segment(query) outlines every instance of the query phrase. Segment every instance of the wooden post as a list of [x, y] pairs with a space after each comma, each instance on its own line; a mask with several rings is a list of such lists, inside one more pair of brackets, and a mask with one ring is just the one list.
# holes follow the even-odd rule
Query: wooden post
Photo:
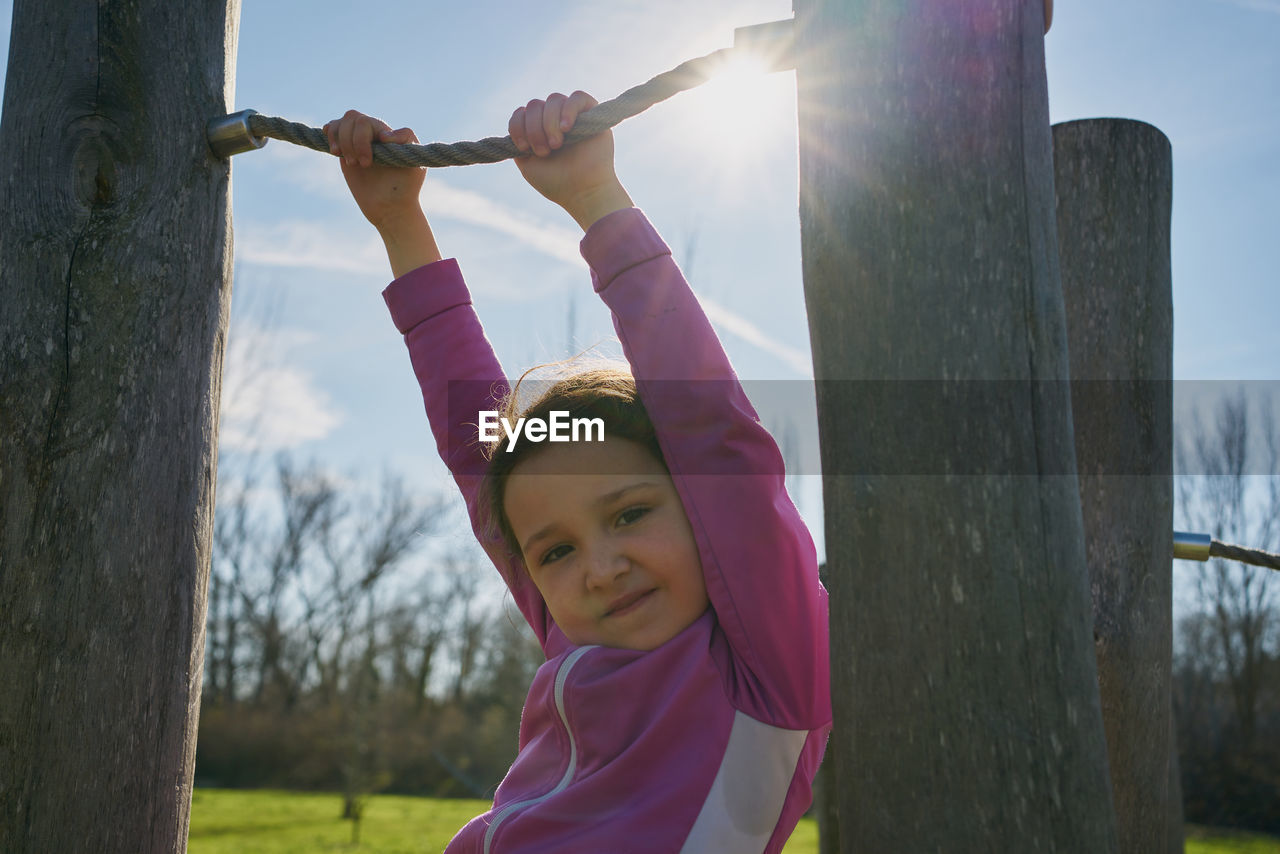
[[1166, 852], [1169, 800], [1173, 492], [1172, 469], [1172, 352], [1173, 318], [1170, 249], [1172, 158], [1169, 140], [1153, 126], [1132, 120], [1095, 119], [1053, 126], [1058, 235], [1069, 342], [1075, 441], [1093, 610], [1094, 640], [1121, 852]]
[[229, 112], [232, 93], [239, 0], [121, 0], [117, 2], [19, 3], [15, 6], [0, 138], [0, 531], [0, 845], [4, 853], [185, 851], [197, 726], [216, 465], [217, 416], [231, 280], [229, 163], [210, 156], [204, 135], [208, 118]]
[[1168, 787], [1169, 809], [1167, 820], [1168, 829], [1166, 834], [1164, 851], [1168, 854], [1185, 854], [1185, 819], [1181, 783], [1177, 724], [1175, 714], [1171, 707], [1170, 714], [1171, 728], [1169, 742], [1168, 775]]
[[814, 810], [819, 836], [819, 845], [818, 854], [840, 854], [841, 850], [839, 823], [838, 781], [835, 776], [837, 765], [836, 761], [828, 757], [821, 765], [814, 783]]
[[1041, 0], [953, 0], [946, 2], [795, 0], [799, 96], [802, 253], [822, 434], [827, 556], [831, 571], [832, 671], [835, 723], [829, 750], [837, 766], [843, 851], [1115, 851], [1116, 841], [1095, 665], [1071, 421], [1065, 319], [1058, 271]]

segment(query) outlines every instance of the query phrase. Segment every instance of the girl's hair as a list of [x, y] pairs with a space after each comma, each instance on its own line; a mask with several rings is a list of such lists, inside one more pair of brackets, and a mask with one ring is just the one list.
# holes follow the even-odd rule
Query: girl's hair
[[[605, 436], [626, 439], [637, 443], [651, 451], [656, 459], [665, 465], [654, 427], [639, 396], [635, 381], [629, 371], [612, 363], [605, 363], [553, 380], [530, 380], [530, 373], [565, 364], [532, 367], [523, 374], [499, 404], [499, 415], [514, 424], [519, 417], [549, 420], [552, 412], [565, 412], [568, 418], [602, 419]], [[504, 509], [505, 489], [508, 477], [515, 467], [543, 447], [540, 443], [518, 441], [509, 453], [510, 440], [505, 435], [500, 440], [487, 444], [488, 467], [483, 482], [482, 493], [485, 497], [489, 520], [514, 555], [520, 556], [522, 552]], [[520, 405], [520, 396], [529, 384], [535, 386], [547, 382], [546, 388], [524, 407]]]

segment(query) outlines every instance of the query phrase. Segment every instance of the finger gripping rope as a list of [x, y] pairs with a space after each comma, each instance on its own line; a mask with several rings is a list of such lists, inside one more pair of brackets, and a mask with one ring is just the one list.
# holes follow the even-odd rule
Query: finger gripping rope
[[[573, 128], [564, 138], [567, 145], [596, 135], [672, 96], [706, 82], [727, 60], [734, 48], [725, 48], [702, 57], [690, 60], [579, 115]], [[508, 136], [452, 143], [409, 144], [373, 143], [372, 148], [373, 161], [381, 165], [401, 167], [438, 167], [492, 163], [523, 156]], [[323, 130], [281, 118], [253, 113], [248, 118], [249, 129], [254, 136], [275, 138], [326, 153], [330, 152], [329, 140]]]

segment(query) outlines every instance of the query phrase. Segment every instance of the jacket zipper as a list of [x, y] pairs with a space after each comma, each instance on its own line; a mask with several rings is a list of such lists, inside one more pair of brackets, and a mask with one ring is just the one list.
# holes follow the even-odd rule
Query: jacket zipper
[[558, 670], [554, 687], [554, 697], [556, 708], [568, 738], [570, 749], [568, 765], [564, 774], [555, 787], [541, 796], [516, 802], [508, 805], [499, 811], [488, 828], [484, 838], [484, 854], [490, 854], [493, 838], [500, 824], [519, 809], [525, 808], [547, 800], [565, 789], [569, 784], [576, 771], [577, 759], [577, 746], [567, 718], [564, 701], [564, 689], [570, 671], [580, 658], [597, 646], [584, 646], [577, 649], [567, 657]]

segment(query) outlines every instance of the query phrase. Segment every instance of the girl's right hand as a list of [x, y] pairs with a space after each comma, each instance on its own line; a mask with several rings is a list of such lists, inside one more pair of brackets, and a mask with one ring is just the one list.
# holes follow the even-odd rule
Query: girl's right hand
[[576, 122], [579, 114], [596, 106], [595, 98], [581, 90], [567, 97], [559, 93], [552, 94], [546, 100], [536, 99], [515, 110], [509, 121], [509, 134], [516, 148], [527, 156], [517, 157], [515, 163], [525, 180], [543, 196], [561, 206], [586, 230], [603, 215], [633, 204], [614, 172], [614, 148], [612, 134], [609, 130], [564, 148], [564, 137]]
[[390, 228], [406, 216], [421, 216], [419, 197], [427, 169], [423, 168], [388, 167], [372, 163], [372, 145], [373, 141], [389, 143], [417, 143], [418, 139], [412, 130], [406, 127], [393, 131], [385, 122], [350, 109], [342, 118], [331, 121], [322, 127], [330, 143], [330, 152], [340, 157], [342, 172], [352, 195], [363, 214], [380, 231]]

